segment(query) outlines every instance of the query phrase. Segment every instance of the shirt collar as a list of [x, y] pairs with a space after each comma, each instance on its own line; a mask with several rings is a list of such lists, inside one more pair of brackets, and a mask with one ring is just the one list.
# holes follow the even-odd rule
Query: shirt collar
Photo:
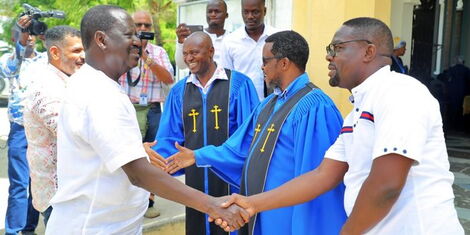
[[49, 69], [61, 79], [62, 81], [67, 82], [67, 79], [70, 77], [68, 76], [60, 70], [51, 64], [49, 62], [47, 65]]
[[204, 32], [210, 36], [213, 40], [221, 40], [227, 35], [231, 33], [227, 30], [225, 30], [224, 34], [223, 34], [219, 36], [218, 36], [215, 34], [209, 32], [204, 29], [203, 32]]
[[103, 81], [101, 82], [106, 83], [106, 86], [110, 86], [113, 87], [119, 91], [119, 92], [124, 93], [121, 88], [119, 84], [114, 80], [106, 75], [103, 71], [99, 70], [96, 69], [86, 63], [79, 69], [82, 70], [86, 73], [90, 74], [93, 73], [97, 75], [96, 77], [98, 81]]
[[205, 87], [202, 86], [202, 85], [195, 74], [190, 74], [187, 79], [186, 82], [187, 83], [192, 83], [197, 86], [201, 88], [208, 88], [216, 79], [224, 80], [228, 80], [225, 70], [222, 66], [218, 65], [214, 73], [207, 83], [206, 83]]
[[[266, 24], [264, 24], [264, 29], [262, 35], [258, 38], [260, 39], [264, 37], [267, 37], [274, 33], [274, 28]], [[246, 31], [246, 29], [243, 25], [241, 32], [242, 30], [242, 38], [248, 39], [252, 39], [251, 38]], [[259, 39], [258, 41], [260, 41]]]
[[390, 72], [390, 66], [386, 65], [375, 72], [367, 78], [360, 84], [352, 89], [351, 90], [352, 95], [348, 99], [353, 103], [359, 100], [357, 99], [362, 99], [363, 95], [368, 91], [378, 82], [379, 82], [380, 77], [383, 77], [386, 73]]
[[273, 93], [281, 98], [286, 98], [290, 97], [294, 94], [299, 90], [303, 88], [309, 81], [309, 77], [308, 77], [307, 73], [304, 73], [299, 76], [283, 91], [280, 90], [282, 89], [276, 88], [275, 88]]

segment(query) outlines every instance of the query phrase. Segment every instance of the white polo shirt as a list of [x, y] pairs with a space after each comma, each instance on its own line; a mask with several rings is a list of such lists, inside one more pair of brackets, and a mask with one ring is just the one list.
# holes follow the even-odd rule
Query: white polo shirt
[[390, 66], [385, 66], [372, 75], [358, 86], [352, 89], [353, 110], [345, 119], [341, 133], [337, 140], [326, 153], [324, 157], [348, 163], [349, 168], [344, 178], [346, 188], [344, 202], [346, 213], [350, 214], [362, 185], [370, 173], [373, 160], [386, 154], [395, 153], [416, 161], [411, 168], [405, 185], [398, 199], [386, 217], [366, 234], [398, 234], [403, 235], [410, 234], [463, 234], [463, 230], [459, 222], [453, 202], [454, 196], [452, 188], [453, 175], [449, 170], [449, 165], [438, 102], [434, 99], [425, 86], [412, 77], [390, 71]]
[[58, 153], [57, 160], [58, 191], [51, 201], [53, 211], [46, 230], [46, 234], [140, 234], [142, 230], [142, 219], [148, 204], [149, 193], [143, 189], [132, 185], [121, 167], [133, 160], [147, 156], [142, 146], [142, 141], [136, 117], [135, 110], [126, 94], [122, 92], [118, 83], [112, 80], [103, 73], [86, 64], [71, 76], [67, 86], [66, 93], [59, 116], [57, 133], [58, 143], [57, 149]]
[[248, 76], [253, 82], [258, 94], [260, 100], [264, 100], [264, 75], [261, 68], [262, 64], [262, 51], [267, 37], [279, 31], [279, 30], [266, 24], [264, 30], [258, 41], [254, 41], [247, 33], [244, 26], [239, 28], [225, 38], [223, 42], [222, 63], [222, 67], [232, 70], [238, 71]]

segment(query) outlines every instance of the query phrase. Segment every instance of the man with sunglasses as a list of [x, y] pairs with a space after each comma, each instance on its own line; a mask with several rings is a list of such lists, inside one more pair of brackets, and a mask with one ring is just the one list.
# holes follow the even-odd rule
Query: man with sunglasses
[[266, 210], [298, 204], [314, 199], [344, 181], [346, 188], [344, 199], [344, 206], [349, 217], [342, 229], [341, 234], [464, 234], [453, 203], [454, 195], [452, 189], [453, 176], [449, 169], [449, 165], [443, 133], [439, 105], [424, 85], [408, 76], [390, 71], [391, 57], [393, 46], [391, 30], [382, 21], [372, 18], [361, 17], [346, 21], [336, 33], [327, 49], [327, 59], [331, 85], [347, 89], [352, 93], [350, 99], [354, 107], [351, 113], [346, 117], [339, 137], [326, 153], [325, 158], [318, 168], [299, 177], [274, 190], [247, 198], [235, 194], [227, 205], [234, 202], [248, 210], [252, 214]]
[[[144, 142], [148, 143], [153, 142], [160, 122], [161, 112], [161, 103], [166, 99], [166, 86], [174, 82], [173, 77], [174, 71], [166, 51], [162, 47], [152, 44], [147, 40], [141, 40], [142, 46], [141, 56], [137, 66], [121, 76], [119, 81], [123, 89], [127, 94], [136, 109], [140, 128]], [[138, 11], [133, 14], [133, 20], [134, 20], [137, 32], [152, 32], [153, 22], [152, 17], [149, 12], [143, 11]], [[153, 194], [149, 200], [149, 207], [144, 217], [151, 218], [157, 217], [160, 214], [157, 209], [153, 207], [154, 203]]]
[[[193, 151], [183, 147], [179, 148], [180, 152], [167, 159], [169, 163], [167, 171], [173, 172], [181, 168], [195, 164], [199, 167], [207, 167], [227, 182], [240, 188], [241, 194], [250, 195], [271, 190], [296, 177], [317, 167], [323, 159], [324, 153], [336, 139], [341, 129], [342, 117], [331, 99], [319, 89], [309, 82], [309, 77], [305, 70], [309, 54], [309, 48], [305, 39], [299, 34], [293, 31], [283, 31], [267, 36], [262, 55], [264, 78], [266, 84], [274, 89], [274, 93], [261, 102], [251, 115], [227, 141], [218, 147], [212, 145]], [[263, 212], [252, 218], [248, 226], [243, 227], [239, 234], [297, 234], [301, 235], [314, 234], [338, 234], [347, 217], [342, 204], [345, 185], [337, 184], [331, 191], [307, 203], [300, 205]], [[311, 181], [312, 186], [321, 182]]]

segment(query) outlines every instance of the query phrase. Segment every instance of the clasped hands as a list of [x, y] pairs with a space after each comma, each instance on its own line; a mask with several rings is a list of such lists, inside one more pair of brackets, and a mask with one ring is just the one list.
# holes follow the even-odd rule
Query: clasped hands
[[[237, 230], [242, 227], [246, 223], [248, 223], [250, 218], [257, 213], [257, 211], [249, 197], [242, 196], [238, 194], [231, 194], [233, 195], [216, 198], [211, 196], [210, 197], [207, 214], [209, 215], [209, 222], [213, 222], [222, 228], [227, 232]], [[195, 163], [194, 152], [191, 150], [179, 145], [176, 141], [175, 146], [179, 152], [166, 159], [152, 149], [156, 142], [144, 143], [144, 148], [150, 159], [151, 164], [170, 174], [174, 173], [181, 169], [191, 166]]]

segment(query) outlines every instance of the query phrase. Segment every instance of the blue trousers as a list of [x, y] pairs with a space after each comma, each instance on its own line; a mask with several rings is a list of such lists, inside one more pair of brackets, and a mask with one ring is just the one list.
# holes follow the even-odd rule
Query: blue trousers
[[8, 203], [5, 221], [5, 234], [16, 234], [21, 231], [34, 231], [37, 225], [39, 217], [39, 212], [34, 209], [32, 205], [32, 200], [30, 190], [28, 193], [28, 188], [30, 180], [29, 175], [29, 169], [26, 156], [27, 142], [25, 134], [24, 127], [15, 123], [10, 123], [10, 131], [8, 139], [8, 175], [10, 184], [9, 189]]
[[157, 131], [159, 126], [161, 115], [161, 108], [160, 103], [156, 103], [151, 106], [149, 110], [147, 115], [147, 119], [148, 127], [143, 141], [146, 142], [153, 142], [155, 139]]

